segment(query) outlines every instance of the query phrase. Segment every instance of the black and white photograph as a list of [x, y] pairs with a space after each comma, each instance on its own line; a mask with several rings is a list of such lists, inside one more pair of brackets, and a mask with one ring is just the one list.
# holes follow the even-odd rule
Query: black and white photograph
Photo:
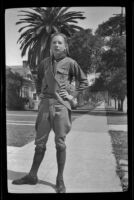
[[126, 31], [126, 6], [77, 6], [75, 7], [33, 7], [11, 8], [5, 9], [5, 70], [6, 86], [5, 90], [6, 96], [6, 125], [7, 181], [7, 189], [9, 193], [22, 194], [31, 194], [36, 193], [40, 194], [55, 193], [111, 193], [124, 192], [128, 191], [129, 184], [128, 159], [128, 109], [127, 80]]

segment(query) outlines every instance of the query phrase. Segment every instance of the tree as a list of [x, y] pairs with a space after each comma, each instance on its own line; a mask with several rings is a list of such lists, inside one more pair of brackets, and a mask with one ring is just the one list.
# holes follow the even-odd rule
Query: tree
[[122, 12], [121, 14], [117, 14], [117, 15], [110, 18], [105, 22], [99, 25], [95, 33], [96, 34], [101, 36], [104, 37], [111, 36], [109, 37], [114, 36], [122, 36], [120, 35], [125, 34], [126, 31], [125, 16], [124, 17]]
[[[102, 46], [103, 42], [101, 38], [92, 34], [92, 30], [90, 29], [84, 29], [86, 30], [82, 30], [74, 34], [72, 38], [71, 38], [69, 42], [70, 56], [78, 62], [78, 63], [81, 67], [83, 71], [87, 74], [95, 70], [96, 67], [100, 64], [99, 60]], [[96, 56], [93, 55], [93, 51], [98, 53], [96, 55]], [[99, 50], [98, 52], [96, 51]]]
[[115, 109], [116, 107], [116, 100], [118, 100], [118, 110], [123, 110], [123, 102], [126, 94], [127, 94], [126, 63], [126, 32], [125, 15], [123, 15], [123, 9], [122, 7], [121, 12], [121, 13], [114, 16], [110, 18], [105, 22], [99, 25], [95, 33], [100, 36], [104, 38], [105, 44], [107, 48], [107, 52], [106, 50], [102, 55], [102, 59], [103, 65], [97, 70], [101, 72], [101, 76], [104, 81], [105, 84], [104, 84], [108, 91], [111, 97], [115, 98]]
[[115, 109], [116, 107], [116, 100], [118, 100], [118, 110], [123, 111], [123, 104], [125, 97], [127, 93], [127, 85], [126, 72], [126, 68], [121, 68], [115, 71], [113, 76], [112, 77], [110, 82], [108, 86], [109, 90], [109, 91], [111, 95], [115, 100]]
[[[74, 34], [69, 41], [69, 51], [70, 55], [73, 59], [77, 61], [77, 62], [85, 73], [86, 74], [94, 72], [101, 63], [100, 57], [103, 43], [102, 39], [98, 36], [93, 35], [92, 30], [90, 29], [86, 29], [79, 31]], [[82, 105], [85, 99], [86, 102], [88, 98], [89, 100], [89, 91], [87, 90], [88, 91], [84, 91], [78, 95], [78, 99], [79, 105]]]
[[22, 46], [20, 46], [21, 52], [21, 56], [23, 57], [26, 53], [28, 50], [28, 62], [31, 69], [36, 69], [41, 60], [48, 56], [49, 55], [50, 39], [51, 35], [55, 32], [61, 32], [65, 34], [70, 37], [78, 30], [81, 30], [82, 28], [76, 25], [78, 19], [85, 19], [84, 15], [83, 17], [83, 12], [77, 12], [73, 11], [67, 12], [70, 7], [38, 7], [34, 8], [31, 8], [31, 11], [26, 11], [22, 10], [19, 12], [24, 14], [18, 15], [22, 17], [16, 24], [17, 25], [22, 24], [26, 24], [25, 26], [21, 27], [18, 31], [22, 33], [17, 42]]
[[94, 83], [94, 85], [93, 83], [90, 87], [91, 92], [96, 92], [103, 91], [107, 89], [105, 83], [104, 77], [102, 76], [101, 75], [98, 79], [97, 77]]
[[107, 88], [108, 91], [110, 96], [115, 99], [115, 109], [116, 107], [116, 100], [118, 100], [118, 110], [124, 111], [123, 110], [123, 102], [127, 93], [127, 89], [126, 64], [126, 37], [124, 36], [114, 36], [110, 38], [110, 39], [107, 43], [109, 49], [102, 54], [102, 61], [103, 65], [99, 66], [101, 67], [97, 69], [99, 70], [97, 71], [101, 72], [101, 77], [103, 79], [105, 88]]
[[21, 110], [19, 109], [24, 109], [24, 104], [26, 99], [22, 98], [21, 95], [21, 91], [23, 83], [23, 77], [21, 77], [18, 73], [14, 73], [10, 70], [12, 69], [7, 69], [6, 72], [6, 104], [8, 109], [17, 109]]

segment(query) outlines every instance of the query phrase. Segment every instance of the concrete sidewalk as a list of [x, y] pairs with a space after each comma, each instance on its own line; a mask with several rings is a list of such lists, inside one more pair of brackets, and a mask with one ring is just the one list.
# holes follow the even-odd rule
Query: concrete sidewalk
[[[75, 120], [72, 125], [72, 129], [68, 135], [66, 140], [67, 148], [67, 159], [65, 167], [64, 177], [67, 190], [67, 193], [94, 192], [118, 192], [122, 191], [121, 184], [119, 179], [116, 173], [116, 161], [114, 156], [112, 152], [112, 147], [110, 135], [108, 133], [108, 129], [107, 120], [106, 116], [100, 116], [85, 114]], [[7, 153], [8, 175], [8, 191], [12, 193], [55, 193], [55, 182], [57, 170], [56, 157], [56, 153], [54, 141], [54, 134], [51, 130], [47, 146], [47, 150], [43, 161], [40, 166], [38, 174], [39, 182], [38, 184], [33, 186], [29, 185], [24, 185], [18, 186], [11, 183], [13, 179], [19, 178], [26, 174], [29, 170], [31, 166], [33, 158], [34, 152], [34, 142], [29, 143], [23, 147], [7, 147]], [[96, 109], [105, 109], [104, 102]]]

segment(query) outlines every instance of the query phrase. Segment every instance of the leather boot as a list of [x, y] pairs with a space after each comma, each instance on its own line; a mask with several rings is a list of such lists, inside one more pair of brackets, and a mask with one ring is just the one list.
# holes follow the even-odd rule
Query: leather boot
[[37, 184], [38, 180], [37, 176], [35, 177], [33, 177], [29, 174], [27, 174], [27, 175], [19, 179], [15, 180], [13, 180], [12, 184], [19, 185], [26, 184], [33, 185]]
[[39, 167], [43, 159], [45, 153], [45, 149], [43, 149], [36, 147], [35, 150], [35, 152], [32, 165], [30, 172], [25, 176], [19, 179], [13, 181], [12, 184], [20, 185], [24, 184], [28, 184], [32, 185], [37, 184], [38, 181], [37, 174]]
[[66, 189], [63, 179], [57, 179], [56, 182], [56, 189], [57, 193], [66, 193]]
[[63, 178], [63, 174], [64, 168], [66, 157], [66, 151], [65, 149], [61, 151], [62, 150], [57, 149], [57, 160], [58, 170], [56, 182], [56, 187], [57, 193], [65, 193], [66, 191], [66, 190]]

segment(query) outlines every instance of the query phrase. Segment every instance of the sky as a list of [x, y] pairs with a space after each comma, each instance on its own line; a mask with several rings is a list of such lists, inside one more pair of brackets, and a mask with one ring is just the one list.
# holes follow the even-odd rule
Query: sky
[[[15, 25], [19, 18], [17, 15], [18, 15], [20, 10], [25, 10], [26, 8], [20, 9], [22, 8], [17, 8], [13, 9], [6, 9], [5, 12], [5, 51], [6, 59], [5, 57], [6, 62], [5, 62], [7, 66], [18, 65], [22, 65], [22, 61], [27, 59], [27, 56], [21, 57], [21, 52], [19, 48], [20, 47], [17, 43], [18, 38], [20, 37], [20, 33], [18, 33], [18, 30], [20, 26]], [[97, 29], [98, 25], [106, 21], [115, 14], [117, 14], [121, 13], [121, 7], [72, 7], [67, 11], [71, 10], [76, 11], [80, 11], [84, 12], [83, 15], [84, 16], [87, 18], [83, 20], [79, 20], [77, 25], [78, 25], [86, 29], [89, 28], [93, 30], [93, 32]], [[125, 13], [125, 8], [123, 10]]]

